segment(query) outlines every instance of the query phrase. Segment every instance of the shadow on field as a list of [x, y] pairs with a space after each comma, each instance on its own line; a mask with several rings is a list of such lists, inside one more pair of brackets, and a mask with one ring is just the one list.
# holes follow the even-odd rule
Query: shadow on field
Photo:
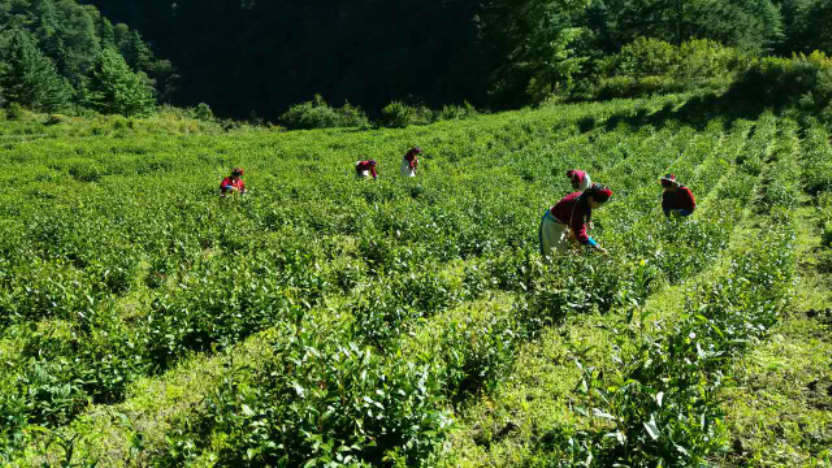
[[[713, 94], [693, 97], [680, 106], [674, 103], [669, 103], [659, 110], [651, 113], [648, 109], [639, 109], [635, 114], [630, 113], [614, 115], [607, 119], [603, 124], [607, 131], [614, 130], [620, 123], [636, 127], [650, 125], [660, 129], [672, 123], [690, 126], [699, 130], [703, 130], [716, 118], [721, 119], [725, 130], [729, 131], [737, 120], [757, 120], [759, 116], [768, 110], [775, 111], [777, 109], [758, 101], [753, 101], [740, 97], [738, 93], [731, 91], [719, 95]], [[596, 127], [596, 123], [590, 118], [578, 123], [581, 131], [588, 131]]]

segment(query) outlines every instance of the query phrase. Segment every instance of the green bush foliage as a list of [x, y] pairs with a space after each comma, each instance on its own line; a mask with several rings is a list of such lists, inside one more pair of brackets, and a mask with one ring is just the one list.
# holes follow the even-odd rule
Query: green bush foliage
[[282, 338], [274, 340], [268, 361], [260, 369], [236, 369], [209, 395], [197, 425], [207, 431], [175, 440], [163, 465], [175, 466], [192, 460], [222, 433], [218, 462], [223, 465], [262, 463], [278, 465], [363, 466], [379, 466], [393, 457], [412, 466], [427, 457], [440, 439], [439, 433], [448, 423], [448, 416], [435, 396], [439, 382], [428, 367], [385, 357], [341, 334], [337, 328], [306, 321], [300, 327], [288, 327], [275, 330]]
[[479, 115], [479, 113], [475, 107], [466, 101], [461, 105], [444, 105], [441, 110], [436, 112], [436, 121], [463, 120], [473, 118]]
[[775, 104], [798, 104], [805, 110], [820, 112], [824, 110], [832, 98], [832, 59], [822, 52], [816, 51], [808, 55], [798, 54], [790, 58], [769, 57], [758, 60], [741, 76], [731, 90], [738, 95], [748, 99], [761, 100]]
[[605, 98], [622, 97], [689, 91], [704, 88], [717, 88], [727, 86], [742, 69], [746, 55], [735, 49], [729, 48], [709, 40], [691, 40], [676, 46], [660, 40], [641, 37], [632, 43], [624, 46], [619, 53], [601, 59], [599, 67], [600, 78], [598, 88], [598, 95]]
[[441, 110], [434, 111], [422, 105], [409, 105], [402, 102], [395, 101], [386, 106], [382, 111], [379, 120], [379, 124], [386, 127], [406, 127], [412, 125], [428, 125], [435, 122], [446, 121], [464, 120], [477, 117], [480, 113], [475, 107], [466, 101], [461, 105], [444, 105]]
[[382, 109], [381, 116], [379, 120], [381, 125], [389, 127], [406, 127], [412, 125], [427, 125], [435, 121], [434, 112], [425, 106], [417, 105], [412, 106], [395, 100]]
[[280, 117], [280, 123], [291, 129], [308, 129], [350, 127], [369, 127], [369, 121], [366, 115], [362, 110], [347, 103], [340, 108], [334, 108], [328, 105], [321, 95], [316, 95], [314, 100], [295, 105]]

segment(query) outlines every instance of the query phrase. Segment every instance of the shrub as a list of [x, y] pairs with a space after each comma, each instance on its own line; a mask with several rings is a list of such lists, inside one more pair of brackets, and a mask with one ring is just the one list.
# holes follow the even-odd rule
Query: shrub
[[672, 45], [660, 40], [641, 37], [634, 42], [623, 47], [621, 51], [612, 58], [612, 65], [616, 73], [636, 78], [655, 75], [666, 75], [671, 74], [675, 71], [679, 64], [678, 50]]
[[603, 78], [600, 83], [597, 92], [597, 96], [602, 99], [623, 98], [635, 96], [681, 92], [685, 90], [684, 84], [671, 77], [665, 76], [650, 76], [639, 79], [626, 76], [615, 76], [608, 78]]
[[736, 83], [731, 91], [745, 98], [781, 105], [786, 104], [798, 104], [806, 110], [822, 111], [832, 98], [832, 58], [827, 57], [825, 53], [816, 51], [809, 55], [798, 54], [790, 58], [768, 57], [754, 62]]
[[44, 125], [49, 126], [69, 123], [72, 122], [70, 118], [64, 115], [60, 114], [51, 114], [49, 118]]
[[442, 110], [436, 113], [435, 121], [464, 120], [476, 117], [480, 114], [473, 105], [466, 101], [461, 106], [453, 105], [449, 105], [443, 106]]
[[364, 112], [359, 108], [346, 103], [340, 108], [334, 108], [328, 105], [320, 95], [316, 95], [313, 100], [292, 106], [289, 110], [280, 117], [280, 123], [291, 129], [311, 129], [345, 127], [364, 127], [369, 126], [369, 120]]
[[601, 98], [629, 97], [659, 93], [675, 93], [705, 87], [721, 87], [732, 81], [744, 60], [744, 56], [736, 50], [708, 40], [690, 40], [678, 47], [656, 39], [639, 38], [631, 44], [624, 46], [619, 53], [602, 60], [598, 67], [601, 73], [596, 94]]
[[685, 41], [678, 49], [677, 55], [679, 62], [676, 72], [676, 77], [686, 83], [692, 84], [706, 80], [732, 78], [747, 60], [743, 54], [734, 49], [723, 46], [716, 42], [704, 39], [700, 40]]
[[214, 121], [214, 115], [209, 105], [204, 103], [199, 103], [194, 110], [194, 115], [197, 119], [205, 121]]
[[96, 182], [100, 180], [102, 174], [98, 167], [94, 165], [82, 163], [76, 163], [71, 165], [68, 171], [71, 176], [77, 180], [83, 182]]
[[383, 109], [380, 120], [381, 125], [389, 127], [406, 127], [412, 125], [427, 125], [435, 121], [434, 116], [432, 111], [426, 107], [417, 105], [415, 106], [410, 106], [399, 101], [392, 102]]
[[23, 106], [16, 102], [12, 102], [8, 108], [7, 114], [7, 118], [11, 120], [32, 120], [26, 117], [32, 116], [31, 112], [27, 111]]

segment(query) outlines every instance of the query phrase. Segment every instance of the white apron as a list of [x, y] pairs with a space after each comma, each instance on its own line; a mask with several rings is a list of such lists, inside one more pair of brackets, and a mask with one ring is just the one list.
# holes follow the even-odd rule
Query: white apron
[[415, 168], [411, 168], [409, 163], [406, 158], [402, 160], [401, 169], [401, 175], [404, 177], [414, 177], [416, 176], [416, 172]]
[[544, 259], [555, 255], [560, 256], [570, 254], [573, 250], [574, 244], [570, 238], [568, 226], [562, 223], [555, 218], [547, 208], [547, 210], [541, 220], [539, 231], [539, 238], [541, 254]]
[[356, 178], [361, 179], [365, 179], [370, 177], [370, 171], [368, 170], [362, 171], [358, 171], [357, 167], [361, 162], [362, 161], [357, 161], [355, 165], [356, 167], [355, 172], [356, 170]]

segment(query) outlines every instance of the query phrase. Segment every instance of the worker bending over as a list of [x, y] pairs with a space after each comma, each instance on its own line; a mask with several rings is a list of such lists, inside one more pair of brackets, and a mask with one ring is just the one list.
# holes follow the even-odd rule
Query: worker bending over
[[241, 195], [246, 193], [246, 189], [244, 181], [240, 178], [244, 175], [244, 170], [236, 166], [232, 171], [231, 175], [223, 179], [220, 185], [220, 197], [225, 198], [228, 194], [234, 195], [239, 194]]
[[375, 160], [371, 159], [369, 160], [356, 162], [355, 169], [357, 178], [361, 179], [365, 179], [371, 177], [376, 180], [378, 177], [377, 169], [376, 168], [378, 164]]
[[544, 258], [548, 258], [554, 254], [559, 255], [566, 255], [581, 245], [590, 247], [607, 255], [607, 253], [588, 233], [593, 210], [598, 208], [608, 201], [613, 193], [610, 189], [597, 184], [582, 192], [575, 192], [565, 197], [544, 213], [539, 229], [539, 237], [541, 253]]
[[670, 218], [671, 214], [675, 217], [686, 217], [691, 215], [695, 209], [695, 199], [691, 191], [688, 187], [681, 185], [675, 178], [674, 174], [668, 174], [660, 180], [663, 188], [662, 204], [662, 208], [666, 217]]

